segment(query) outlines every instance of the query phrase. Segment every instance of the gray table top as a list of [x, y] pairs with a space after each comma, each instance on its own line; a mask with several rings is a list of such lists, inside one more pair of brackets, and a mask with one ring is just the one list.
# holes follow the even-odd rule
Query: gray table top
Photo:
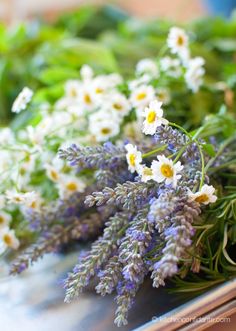
[[[113, 323], [116, 304], [112, 295], [104, 297], [101, 297], [95, 293], [93, 289], [87, 289], [79, 299], [70, 304], [63, 303], [64, 291], [59, 284], [59, 281], [64, 278], [75, 262], [77, 258], [77, 254], [70, 254], [66, 256], [52, 254], [47, 256], [28, 271], [19, 276], [7, 278], [2, 277], [0, 281], [0, 331], [19, 331], [19, 325], [21, 330], [28, 331], [49, 331], [53, 330], [62, 331], [105, 331], [132, 330], [151, 320], [153, 317], [157, 317], [178, 306], [186, 300], [175, 295], [169, 295], [165, 289], [153, 289], [150, 281], [146, 281], [137, 295], [135, 303], [129, 314], [129, 323], [126, 327], [118, 328]], [[6, 271], [6, 265], [1, 265], [0, 274]]]

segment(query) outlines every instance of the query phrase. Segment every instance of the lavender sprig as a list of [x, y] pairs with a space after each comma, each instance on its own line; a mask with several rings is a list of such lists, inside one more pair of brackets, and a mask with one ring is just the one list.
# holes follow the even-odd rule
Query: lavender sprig
[[130, 281], [137, 283], [141, 282], [140, 275], [142, 275], [142, 270], [146, 268], [143, 257], [148, 248], [151, 241], [154, 228], [153, 224], [149, 223], [147, 219], [147, 209], [143, 209], [137, 213], [133, 221], [131, 226], [127, 229], [126, 234], [122, 239], [120, 243], [119, 250], [119, 260], [123, 265], [123, 276], [125, 280]]
[[84, 200], [87, 195], [95, 189], [91, 186], [84, 191], [86, 192], [80, 193], [76, 192], [71, 195], [66, 199], [60, 199], [54, 202], [49, 205], [43, 206], [39, 210], [35, 210], [30, 208], [25, 210], [25, 217], [29, 224], [30, 230], [37, 231], [44, 231], [50, 228], [55, 222], [62, 221], [68, 223], [68, 219], [74, 216], [76, 217], [80, 216], [84, 212], [86, 208], [84, 204]]
[[[153, 286], [158, 287], [161, 285], [165, 285], [165, 278], [170, 277], [177, 273], [178, 269], [177, 265], [182, 257], [183, 259], [186, 253], [186, 248], [190, 246], [191, 242], [191, 237], [193, 236], [194, 232], [192, 225], [193, 221], [197, 218], [201, 211], [198, 204], [194, 201], [190, 202], [186, 196], [175, 197], [171, 200], [165, 200], [168, 195], [165, 193], [154, 201], [152, 206], [151, 206], [149, 218], [155, 222], [155, 227], [158, 231], [162, 239], [165, 242], [165, 246], [162, 250], [162, 255], [158, 262], [151, 266], [152, 273], [151, 277], [153, 280]], [[166, 209], [166, 214], [163, 216], [163, 201], [165, 201]]]
[[114, 216], [110, 218], [106, 225], [103, 236], [96, 241], [92, 245], [91, 250], [88, 255], [79, 262], [74, 268], [74, 272], [69, 274], [65, 282], [66, 293], [65, 302], [70, 302], [74, 298], [78, 296], [82, 290], [88, 283], [91, 277], [95, 275], [96, 271], [100, 269], [105, 261], [110, 257], [112, 253], [116, 248], [117, 242], [122, 235], [122, 232], [120, 232], [125, 225], [129, 222], [130, 213], [126, 212], [117, 212]]
[[117, 287], [117, 292], [118, 294], [115, 299], [118, 307], [115, 313], [116, 317], [114, 321], [115, 324], [119, 327], [124, 326], [122, 325], [127, 325], [128, 321], [127, 319], [128, 317], [128, 313], [132, 306], [134, 301], [135, 296], [147, 273], [145, 269], [142, 269], [142, 271], [140, 271], [139, 281], [138, 282], [126, 281], [120, 282]]
[[74, 166], [78, 166], [82, 169], [113, 169], [125, 162], [125, 151], [124, 146], [119, 147], [109, 142], [107, 142], [103, 146], [87, 147], [83, 147], [73, 144], [66, 149], [60, 149], [58, 153], [60, 158], [65, 159], [70, 162], [70, 165]]
[[158, 127], [154, 137], [155, 140], [162, 145], [167, 145], [167, 149], [171, 151], [172, 152], [176, 152], [178, 151], [185, 146], [186, 146], [186, 148], [183, 154], [183, 157], [189, 160], [197, 158], [196, 157], [196, 153], [198, 153], [197, 147], [195, 143], [194, 142], [190, 144], [190, 140], [189, 137], [175, 129], [170, 126], [163, 126], [163, 125]]
[[110, 294], [116, 287], [119, 281], [121, 280], [122, 276], [122, 265], [117, 255], [113, 255], [108, 261], [106, 265], [103, 270], [102, 270], [98, 273], [99, 281], [98, 285], [96, 287], [96, 291], [103, 296], [107, 294]]
[[104, 188], [101, 192], [95, 192], [85, 198], [85, 203], [89, 208], [95, 205], [100, 206], [104, 204], [109, 204], [119, 206], [125, 209], [130, 209], [134, 208], [139, 207], [145, 203], [148, 199], [155, 195], [157, 187], [156, 183], [153, 180], [147, 183], [139, 182], [132, 182], [128, 181], [123, 184], [119, 184], [113, 189], [108, 187]]
[[73, 218], [67, 225], [57, 224], [54, 225], [39, 238], [36, 243], [31, 246], [18, 256], [11, 266], [10, 273], [13, 274], [20, 273], [46, 254], [55, 251], [63, 244], [69, 243], [67, 241], [80, 239], [84, 240], [97, 234], [101, 228], [103, 224], [103, 218], [97, 213], [92, 213], [83, 219]]

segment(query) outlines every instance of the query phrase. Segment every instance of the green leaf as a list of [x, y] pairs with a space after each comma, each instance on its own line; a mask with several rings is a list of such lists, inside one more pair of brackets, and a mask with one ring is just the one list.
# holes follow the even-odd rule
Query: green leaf
[[235, 52], [236, 50], [236, 39], [227, 38], [221, 39], [222, 38], [217, 38], [212, 40], [209, 43], [210, 45], [215, 48], [223, 52]]
[[63, 95], [64, 89], [64, 84], [60, 83], [51, 86], [42, 88], [37, 91], [34, 96], [34, 101], [36, 105], [44, 102], [48, 102], [53, 103]]
[[11, 123], [11, 129], [15, 131], [18, 130], [25, 128], [28, 125], [33, 125], [33, 124], [38, 122], [41, 118], [39, 114], [27, 110], [22, 112], [15, 117]]
[[55, 66], [53, 67], [52, 67], [42, 70], [39, 76], [39, 80], [44, 83], [48, 85], [59, 83], [69, 79], [74, 79], [78, 78], [79, 74], [78, 71], [77, 71], [73, 69], [60, 67], [59, 66]]
[[212, 144], [203, 144], [202, 147], [203, 149], [209, 156], [214, 157], [216, 154], [214, 147]]
[[60, 42], [47, 44], [44, 45], [39, 53], [41, 58], [43, 61], [45, 66], [51, 66], [51, 65], [59, 67], [60, 65], [65, 71], [66, 68], [75, 69], [79, 69], [83, 64], [87, 64], [99, 69], [103, 71], [112, 72], [118, 72], [118, 67], [115, 58], [110, 50], [97, 41], [93, 41], [81, 39], [67, 39]]

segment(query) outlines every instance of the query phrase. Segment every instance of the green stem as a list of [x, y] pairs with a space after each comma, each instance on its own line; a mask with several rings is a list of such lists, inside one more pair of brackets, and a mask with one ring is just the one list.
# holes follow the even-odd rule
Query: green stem
[[166, 145], [168, 144], [164, 145], [156, 149], [142, 155], [142, 158], [146, 158], [160, 151], [165, 150], [168, 145]]
[[236, 163], [236, 159], [232, 160], [221, 165], [216, 167], [209, 168], [207, 169], [213, 172], [217, 171], [226, 167], [228, 167], [228, 166]]
[[201, 172], [202, 174], [200, 183], [199, 187], [199, 191], [201, 189], [204, 183], [205, 175], [205, 167], [204, 156], [202, 152], [201, 146], [195, 141], [198, 147], [201, 159]]
[[[232, 142], [233, 142], [235, 138], [236, 139], [235, 135], [234, 137], [232, 137], [226, 140], [221, 146], [215, 156], [211, 159], [210, 159], [205, 168], [205, 171], [207, 171], [216, 160], [223, 152], [226, 147]], [[217, 168], [216, 166], [215, 170]]]
[[168, 47], [165, 43], [161, 48], [158, 54], [157, 58], [158, 60], [162, 58], [165, 54], [168, 49]]

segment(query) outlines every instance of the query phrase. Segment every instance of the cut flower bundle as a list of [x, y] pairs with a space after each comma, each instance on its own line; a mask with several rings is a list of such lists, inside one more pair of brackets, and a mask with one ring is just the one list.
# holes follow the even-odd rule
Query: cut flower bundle
[[[200, 272], [198, 289], [201, 290], [235, 276], [236, 270], [231, 251], [235, 243], [236, 215], [236, 182], [235, 164], [236, 122], [235, 115], [227, 111], [223, 105], [218, 114], [208, 116], [200, 128], [190, 131], [175, 122], [170, 121], [164, 112], [174, 97], [171, 90], [172, 83], [180, 85], [185, 93], [197, 93], [203, 84], [204, 60], [199, 57], [192, 58], [189, 48], [189, 38], [182, 29], [173, 27], [168, 34], [167, 44], [156, 61], [149, 59], [141, 60], [136, 67], [136, 79], [127, 82], [118, 74], [96, 76], [88, 65], [81, 68], [81, 80], [68, 81], [65, 86], [65, 94], [52, 106], [48, 104], [41, 105], [37, 116], [27, 128], [14, 133], [8, 129], [0, 131], [0, 144], [5, 145], [2, 182], [5, 186], [1, 196], [0, 232], [3, 253], [8, 246], [17, 250], [21, 244], [23, 249], [12, 264], [11, 273], [19, 273], [45, 254], [56, 250], [63, 245], [80, 240], [94, 240], [89, 250], [80, 254], [78, 263], [64, 282], [67, 303], [78, 296], [95, 275], [97, 279], [96, 291], [102, 295], [116, 292], [117, 307], [115, 322], [118, 326], [126, 324], [128, 314], [138, 290], [146, 277], [151, 276], [154, 288], [165, 285], [166, 279], [175, 276], [176, 283], [192, 286], [191, 277]], [[26, 87], [13, 105], [13, 112], [19, 112], [25, 109], [32, 96], [32, 91]], [[185, 284], [182, 277], [188, 277]], [[14, 184], [14, 190], [9, 189]]]

